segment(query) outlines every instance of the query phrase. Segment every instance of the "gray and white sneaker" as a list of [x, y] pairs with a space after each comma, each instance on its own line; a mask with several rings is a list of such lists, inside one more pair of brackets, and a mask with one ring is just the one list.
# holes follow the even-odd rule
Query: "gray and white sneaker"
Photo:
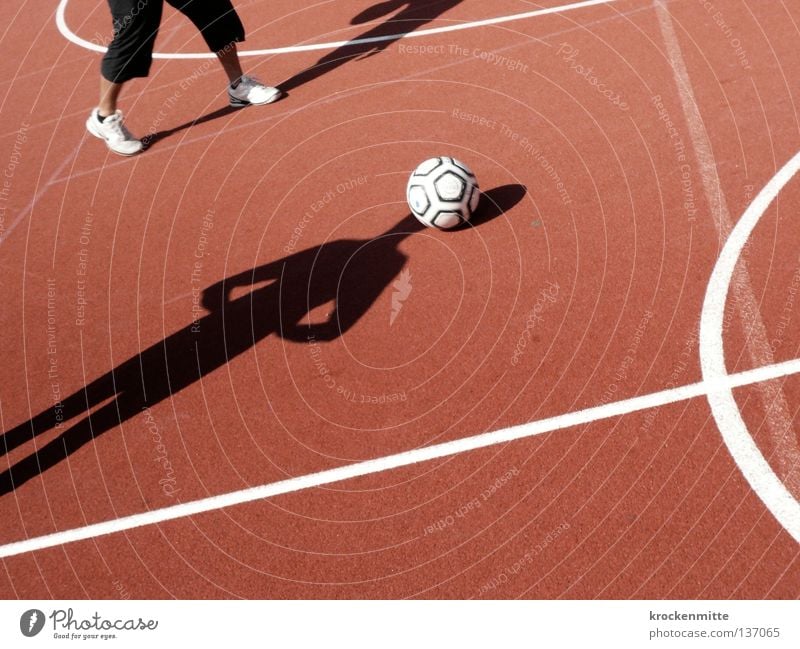
[[228, 85], [228, 93], [231, 107], [243, 107], [249, 105], [262, 105], [271, 103], [275, 101], [281, 96], [281, 92], [278, 88], [267, 86], [254, 77], [244, 76], [240, 77], [240, 81], [236, 88]]
[[122, 112], [118, 110], [112, 115], [106, 117], [101, 123], [97, 107], [91, 113], [86, 122], [86, 127], [89, 133], [105, 141], [110, 150], [121, 155], [130, 156], [139, 153], [143, 148], [143, 143], [132, 135], [124, 125]]

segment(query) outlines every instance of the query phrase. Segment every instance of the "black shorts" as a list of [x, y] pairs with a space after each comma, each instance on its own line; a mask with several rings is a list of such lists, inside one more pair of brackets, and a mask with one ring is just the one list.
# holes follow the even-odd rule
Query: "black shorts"
[[[164, 0], [108, 0], [113, 20], [114, 37], [102, 61], [101, 72], [104, 78], [112, 82], [121, 83], [136, 77], [145, 77], [149, 74], [154, 44], [161, 20]], [[230, 0], [165, 0], [171, 5], [188, 17], [201, 33], [212, 52], [218, 52], [235, 42], [242, 42], [245, 37], [243, 26]]]

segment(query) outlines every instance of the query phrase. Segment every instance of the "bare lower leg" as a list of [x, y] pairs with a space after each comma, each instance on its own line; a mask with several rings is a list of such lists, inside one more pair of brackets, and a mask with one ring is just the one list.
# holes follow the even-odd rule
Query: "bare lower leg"
[[112, 115], [117, 111], [117, 101], [123, 84], [111, 82], [101, 76], [100, 89], [100, 100], [98, 106], [100, 116], [105, 117]]
[[237, 50], [236, 44], [232, 43], [222, 50], [218, 51], [216, 54], [228, 78], [230, 83], [236, 82], [243, 74]]

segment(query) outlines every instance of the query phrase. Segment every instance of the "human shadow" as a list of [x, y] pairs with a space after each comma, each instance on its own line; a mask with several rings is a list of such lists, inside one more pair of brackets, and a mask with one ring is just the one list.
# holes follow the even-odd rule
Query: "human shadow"
[[460, 4], [461, 0], [387, 0], [371, 7], [359, 14], [351, 20], [351, 24], [357, 25], [375, 21], [400, 9], [393, 17], [371, 28], [320, 59], [312, 66], [296, 74], [277, 86], [284, 92], [288, 92], [304, 84], [311, 82], [343, 65], [354, 58], [365, 58], [380, 53], [392, 43], [401, 39], [403, 34], [411, 32], [431, 22], [456, 5]]
[[149, 148], [166, 138], [186, 129], [220, 118], [238, 111], [241, 108], [235, 108], [228, 105], [195, 119], [171, 128], [147, 134], [141, 138], [143, 144], [145, 149]]
[[[385, 50], [391, 43], [401, 39], [403, 34], [413, 31], [431, 22], [451, 8], [459, 4], [462, 0], [388, 0], [372, 6], [353, 18], [351, 24], [358, 25], [378, 20], [391, 13], [401, 9], [396, 15], [372, 28], [351, 40], [352, 44], [343, 45], [320, 59], [316, 64], [296, 74], [277, 86], [284, 94], [304, 84], [314, 80], [355, 58], [365, 58]], [[147, 134], [141, 139], [146, 149], [181, 131], [228, 115], [241, 109], [229, 106], [225, 106], [200, 117], [171, 128]]]
[[[0, 474], [0, 495], [7, 494], [68, 457], [90, 441], [175, 394], [250, 349], [272, 333], [290, 342], [328, 342], [344, 334], [363, 316], [406, 264], [407, 256], [399, 249], [399, 243], [424, 227], [410, 214], [389, 230], [371, 239], [341, 239], [310, 248], [219, 281], [203, 291], [201, 304], [209, 313], [136, 355], [56, 404], [0, 436], [0, 457], [52, 429], [65, 431]], [[505, 185], [484, 193], [472, 226], [480, 225], [509, 210], [523, 198], [526, 190], [520, 185]], [[310, 321], [316, 308], [332, 303], [331, 313], [321, 322]], [[251, 290], [238, 298], [232, 295], [243, 288]], [[69, 427], [65, 424], [76, 417], [84, 417]]]

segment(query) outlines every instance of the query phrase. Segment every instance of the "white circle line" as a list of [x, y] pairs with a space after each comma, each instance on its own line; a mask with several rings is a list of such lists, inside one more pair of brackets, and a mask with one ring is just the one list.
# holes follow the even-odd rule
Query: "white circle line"
[[[405, 38], [413, 38], [464, 30], [516, 21], [534, 17], [563, 12], [616, 2], [618, 0], [586, 0], [579, 2], [504, 16], [409, 32], [404, 32], [367, 38], [330, 42], [251, 50], [239, 50], [239, 56], [256, 56], [285, 54], [334, 49], [341, 47], [399, 40]], [[62, 35], [69, 41], [90, 51], [105, 53], [107, 48], [79, 36], [72, 31], [66, 23], [65, 14], [69, 0], [60, 0], [55, 17], [56, 26]], [[153, 52], [153, 59], [214, 59], [216, 54], [209, 52], [175, 53], [167, 52]]]
[[736, 265], [749, 238], [761, 218], [783, 188], [800, 170], [800, 151], [766, 184], [739, 220], [725, 243], [712, 272], [706, 292], [701, 313], [699, 351], [703, 380], [708, 389], [707, 396], [712, 412], [723, 439], [732, 457], [750, 486], [782, 526], [800, 543], [800, 505], [766, 460], [747, 429], [729, 383], [725, 360], [723, 336], [723, 319], [725, 306]]

